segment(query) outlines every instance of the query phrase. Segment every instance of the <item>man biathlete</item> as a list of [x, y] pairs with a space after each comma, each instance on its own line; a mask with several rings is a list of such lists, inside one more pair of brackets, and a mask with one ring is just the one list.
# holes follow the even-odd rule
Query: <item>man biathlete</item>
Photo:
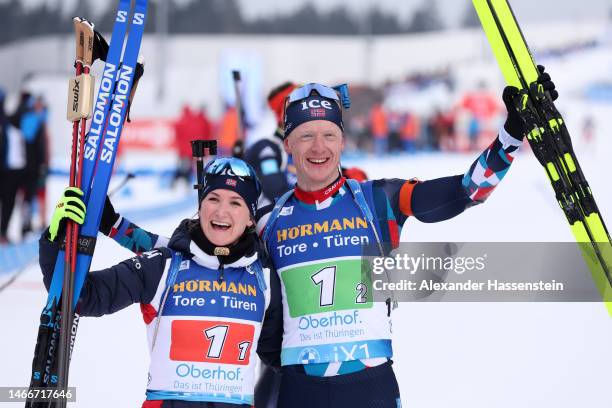
[[[390, 303], [374, 302], [366, 284], [361, 279], [361, 259], [364, 246], [376, 248], [379, 254], [386, 255], [398, 244], [402, 226], [409, 216], [428, 223], [450, 219], [470, 207], [484, 202], [505, 175], [514, 159], [525, 135], [524, 126], [514, 107], [519, 96], [517, 88], [505, 87], [502, 97], [508, 111], [507, 118], [497, 137], [463, 174], [422, 181], [414, 179], [384, 179], [359, 182], [342, 177], [339, 165], [345, 142], [343, 133], [342, 108], [338, 95], [332, 88], [319, 84], [309, 84], [291, 91], [285, 103], [283, 147], [292, 156], [297, 176], [297, 186], [277, 200], [275, 205], [260, 209], [257, 226], [281, 280], [283, 303], [282, 377], [277, 407], [322, 407], [382, 408], [400, 406], [399, 388], [391, 366], [393, 356], [390, 325]], [[118, 215], [113, 213], [111, 234], [120, 242], [135, 242], [132, 237], [149, 235], [154, 239], [138, 240], [141, 247], [156, 241], [157, 236], [143, 231]], [[539, 81], [555, 100], [558, 95], [549, 75], [542, 72]]]
[[[423, 222], [437, 222], [452, 218], [472, 206], [484, 202], [505, 175], [514, 159], [525, 134], [522, 121], [514, 108], [518, 90], [511, 87], [504, 88], [503, 99], [508, 111], [508, 116], [497, 137], [464, 174], [424, 181], [399, 179], [386, 179], [358, 182], [344, 178], [339, 171], [340, 158], [345, 144], [341, 102], [335, 90], [320, 84], [309, 84], [293, 91], [287, 98], [284, 122], [284, 149], [293, 157], [297, 178], [296, 188], [282, 196], [272, 210], [259, 219], [258, 227], [281, 280], [283, 299], [283, 339], [281, 356], [282, 374], [278, 407], [396, 407], [400, 405], [399, 388], [391, 366], [393, 353], [391, 341], [390, 302], [373, 302], [366, 283], [362, 281], [361, 262], [364, 247], [375, 247], [381, 255], [386, 255], [399, 244], [401, 225], [411, 216]], [[542, 74], [539, 80], [554, 98], [558, 96], [548, 74]]]

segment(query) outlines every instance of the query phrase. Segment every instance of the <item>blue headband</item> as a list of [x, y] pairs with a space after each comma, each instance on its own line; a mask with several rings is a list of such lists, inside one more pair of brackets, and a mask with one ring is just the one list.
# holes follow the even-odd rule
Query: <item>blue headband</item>
[[252, 179], [228, 175], [209, 175], [206, 176], [206, 184], [201, 195], [201, 201], [211, 192], [218, 189], [224, 189], [236, 192], [239, 195], [243, 198], [252, 217], [255, 218], [258, 204], [258, 192], [255, 184]]
[[284, 138], [288, 137], [293, 130], [301, 124], [309, 121], [320, 120], [326, 120], [336, 124], [342, 131], [344, 130], [341, 109], [336, 100], [322, 97], [314, 93], [307, 98], [292, 103], [285, 109], [284, 128]]

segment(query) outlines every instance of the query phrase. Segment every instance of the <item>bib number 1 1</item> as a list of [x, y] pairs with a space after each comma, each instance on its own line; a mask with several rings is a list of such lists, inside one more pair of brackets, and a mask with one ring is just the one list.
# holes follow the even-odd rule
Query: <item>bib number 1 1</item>
[[[219, 325], [210, 328], [204, 331], [205, 338], [211, 342], [206, 357], [208, 358], [217, 359], [221, 358], [221, 356], [225, 342], [229, 326], [225, 325]], [[242, 361], [246, 358], [246, 353], [251, 342], [245, 341], [238, 344], [239, 353], [238, 360]]]
[[250, 352], [253, 342], [255, 329], [254, 325], [234, 322], [193, 320], [177, 320], [172, 322], [171, 335], [170, 359], [174, 361], [206, 362], [213, 363], [244, 365], [249, 364]]

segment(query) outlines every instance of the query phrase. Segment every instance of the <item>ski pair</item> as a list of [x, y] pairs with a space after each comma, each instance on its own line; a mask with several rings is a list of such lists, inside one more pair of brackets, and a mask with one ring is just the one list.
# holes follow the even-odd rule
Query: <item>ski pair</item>
[[[73, 23], [76, 36], [76, 55], [75, 62], [76, 76], [69, 81], [67, 119], [73, 123], [71, 157], [71, 162], [69, 174], [69, 186], [81, 188], [83, 151], [87, 120], [91, 117], [95, 79], [91, 76], [90, 71], [93, 60], [94, 24], [88, 21], [75, 16]], [[61, 316], [56, 301], [54, 305], [53, 327], [40, 327], [39, 335], [33, 366], [40, 357], [39, 352], [46, 348], [44, 355], [48, 363], [54, 365], [46, 372], [57, 371], [57, 375], [52, 375], [51, 380], [60, 389], [64, 389], [64, 385], [58, 380], [64, 377], [67, 367], [68, 357], [66, 353], [71, 347], [70, 343], [71, 337], [65, 334], [71, 332], [71, 326], [78, 323], [78, 319], [72, 319], [72, 315]], [[64, 278], [63, 283], [64, 293], [73, 293], [73, 282], [71, 278], [76, 266], [76, 257], [78, 234], [78, 225], [69, 221], [66, 226], [66, 250], [64, 256]], [[41, 372], [35, 372], [31, 381], [31, 386], [42, 386]], [[69, 302], [72, 295], [62, 297], [62, 309], [70, 311]], [[52, 363], [49, 354], [53, 350], [57, 350], [58, 358]], [[31, 400], [25, 406], [35, 405]], [[58, 344], [57, 331], [60, 335]], [[37, 371], [34, 366], [32, 371]]]
[[610, 236], [595, 202], [594, 197], [573, 149], [571, 139], [565, 122], [555, 106], [550, 96], [537, 81], [539, 72], [529, 48], [512, 10], [507, 0], [472, 0], [482, 25], [507, 84], [519, 89], [520, 94], [515, 107], [529, 130], [527, 139], [536, 157], [544, 168], [554, 190], [556, 198], [567, 219], [576, 240], [609, 312], [612, 317], [612, 246]]
[[[120, 0], [104, 69], [95, 105], [89, 132], [85, 141], [85, 125], [81, 117], [81, 137], [76, 151], [77, 142], [73, 139], [73, 150], [70, 175], [71, 181], [80, 182], [84, 195], [83, 200], [87, 206], [87, 214], [79, 236], [75, 228], [67, 226], [66, 237], [66, 251], [59, 251], [46, 305], [42, 311], [32, 370], [31, 387], [50, 387], [62, 390], [67, 387], [70, 355], [78, 323], [78, 316], [74, 310], [90, 266], [104, 203], [122, 129], [132, 92], [133, 81], [146, 19], [147, 0], [135, 0], [134, 12], [132, 16], [129, 35], [126, 41], [131, 7], [131, 0]], [[41, 402], [28, 401], [25, 407], [65, 406], [66, 400], [62, 398], [55, 401]], [[69, 116], [69, 120], [77, 118], [86, 109], [77, 109], [78, 116]], [[77, 51], [77, 75], [79, 72], [79, 55]], [[78, 242], [78, 252], [70, 249]], [[58, 344], [58, 336], [64, 336], [63, 341]], [[61, 297], [63, 305], [60, 312], [59, 301]], [[76, 44], [80, 44], [79, 33]], [[83, 62], [82, 71], [86, 70]]]

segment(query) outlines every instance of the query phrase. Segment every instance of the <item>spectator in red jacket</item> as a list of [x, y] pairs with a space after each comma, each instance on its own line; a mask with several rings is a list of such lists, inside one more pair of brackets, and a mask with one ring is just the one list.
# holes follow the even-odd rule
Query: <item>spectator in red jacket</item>
[[[210, 129], [204, 130], [206, 124], [202, 125], [202, 119], [198, 114], [194, 113], [188, 105], [184, 105], [180, 116], [174, 124], [175, 136], [175, 145], [177, 150], [178, 158], [177, 168], [174, 176], [173, 185], [180, 179], [184, 179], [187, 184], [189, 184], [193, 175], [191, 140], [202, 139], [206, 137], [206, 130], [210, 136]], [[208, 122], [208, 126], [211, 124]]]
[[213, 135], [212, 124], [206, 113], [206, 109], [203, 105], [200, 110], [195, 113], [195, 135], [194, 139], [209, 140], [213, 139]]

